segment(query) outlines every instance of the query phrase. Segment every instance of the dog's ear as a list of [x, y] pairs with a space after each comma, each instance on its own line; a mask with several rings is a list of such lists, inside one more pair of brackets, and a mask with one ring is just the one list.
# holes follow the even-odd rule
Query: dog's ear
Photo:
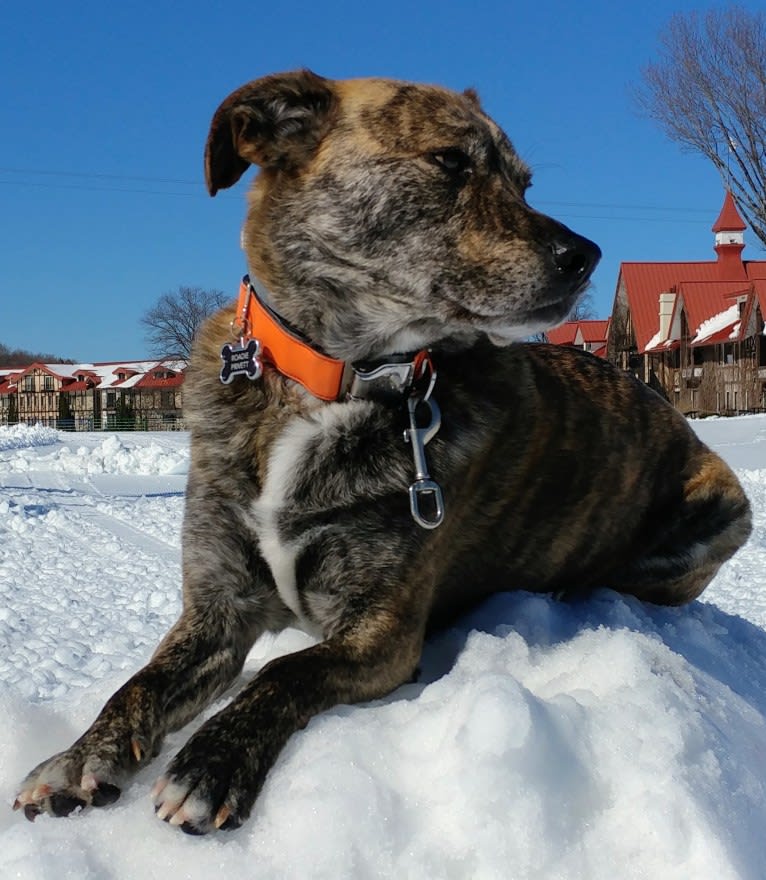
[[307, 70], [271, 75], [245, 84], [224, 100], [213, 117], [205, 151], [205, 171], [207, 187], [211, 197], [220, 189], [229, 187], [236, 183], [250, 164], [257, 164], [265, 168], [297, 168], [311, 156], [328, 130], [337, 99], [329, 81]]
[[463, 95], [471, 101], [477, 108], [481, 109], [481, 104], [479, 95], [476, 89], [472, 87], [468, 87], [463, 91]]

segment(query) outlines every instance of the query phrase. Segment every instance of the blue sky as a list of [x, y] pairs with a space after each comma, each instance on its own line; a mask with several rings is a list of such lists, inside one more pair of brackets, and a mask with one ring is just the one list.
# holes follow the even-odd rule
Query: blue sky
[[[222, 99], [242, 83], [270, 72], [306, 66], [327, 77], [385, 76], [478, 89], [486, 109], [503, 127], [536, 174], [528, 201], [599, 243], [605, 255], [594, 277], [593, 299], [600, 317], [609, 313], [621, 260], [712, 259], [712, 226], [724, 198], [720, 178], [703, 158], [683, 152], [636, 112], [628, 92], [644, 64], [656, 56], [657, 33], [674, 10], [706, 9], [713, 4], [675, 0], [671, 3], [557, 2], [357, 2], [223, 3], [197, 2], [29, 2], [0, 8], [0, 73], [2, 112], [0, 147], [0, 343], [87, 361], [132, 359], [146, 356], [140, 316], [161, 294], [182, 284], [235, 291], [245, 266], [238, 245], [247, 187], [242, 183], [210, 200], [202, 182], [202, 152], [211, 115]], [[764, 258], [756, 238], [748, 232], [745, 257]]]

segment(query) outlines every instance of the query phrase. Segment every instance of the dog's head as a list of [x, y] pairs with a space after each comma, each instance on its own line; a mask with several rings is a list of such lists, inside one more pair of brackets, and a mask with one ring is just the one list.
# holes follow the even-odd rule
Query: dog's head
[[228, 97], [214, 114], [204, 157], [209, 193], [234, 185], [251, 163], [261, 167], [252, 189], [242, 240], [251, 272], [270, 289], [275, 309], [332, 356], [355, 359], [418, 348], [445, 339], [470, 342], [483, 332], [503, 344], [555, 325], [566, 318], [600, 257], [599, 248], [561, 224], [529, 207], [524, 199], [531, 175], [500, 128], [484, 113], [473, 90], [460, 94], [442, 88], [379, 79], [331, 81], [306, 71], [268, 76], [243, 86]]

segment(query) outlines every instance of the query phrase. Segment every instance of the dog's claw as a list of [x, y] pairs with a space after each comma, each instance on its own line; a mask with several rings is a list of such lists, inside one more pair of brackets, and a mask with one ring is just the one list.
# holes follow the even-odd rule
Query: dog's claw
[[81, 798], [74, 795], [64, 794], [53, 794], [50, 799], [50, 807], [51, 811], [54, 816], [66, 816], [72, 813], [78, 809], [86, 806], [86, 802]]
[[120, 797], [121, 793], [120, 788], [109, 783], [101, 783], [93, 792], [92, 798], [91, 802], [93, 806], [98, 807], [106, 806], [114, 802]]
[[134, 757], [137, 763], [140, 763], [142, 759], [142, 751], [141, 746], [137, 739], [133, 738], [131, 741], [131, 750]]
[[229, 818], [231, 813], [230, 809], [227, 805], [223, 805], [218, 811], [214, 821], [214, 825], [216, 829], [220, 829]]
[[206, 832], [188, 822], [184, 822], [179, 826], [180, 830], [189, 835], [196, 836], [203, 836]]
[[34, 822], [36, 818], [40, 813], [41, 811], [40, 807], [35, 804], [25, 804], [23, 810], [24, 808], [24, 814], [27, 820]]

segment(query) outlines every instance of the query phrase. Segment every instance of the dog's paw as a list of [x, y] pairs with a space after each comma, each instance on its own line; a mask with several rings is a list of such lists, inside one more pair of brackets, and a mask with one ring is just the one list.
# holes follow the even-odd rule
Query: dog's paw
[[23, 781], [13, 806], [14, 810], [23, 810], [26, 817], [32, 821], [42, 812], [55, 816], [66, 816], [78, 809], [88, 806], [102, 807], [112, 803], [120, 797], [120, 785], [123, 778], [155, 753], [153, 741], [146, 733], [140, 733], [132, 718], [118, 712], [105, 712], [91, 728], [67, 750], [57, 754], [35, 767]]
[[117, 800], [121, 793], [117, 783], [117, 775], [106, 761], [77, 745], [43, 762], [30, 772], [23, 782], [13, 805], [13, 810], [22, 810], [27, 819], [33, 822], [40, 813], [47, 813], [53, 816], [66, 816], [85, 806], [105, 806]]
[[157, 782], [152, 791], [157, 817], [189, 834], [204, 834], [220, 829], [233, 829], [238, 827], [248, 818], [268, 767], [257, 758], [258, 749], [255, 743], [242, 741], [213, 719], [193, 736], [171, 762], [165, 774]]

